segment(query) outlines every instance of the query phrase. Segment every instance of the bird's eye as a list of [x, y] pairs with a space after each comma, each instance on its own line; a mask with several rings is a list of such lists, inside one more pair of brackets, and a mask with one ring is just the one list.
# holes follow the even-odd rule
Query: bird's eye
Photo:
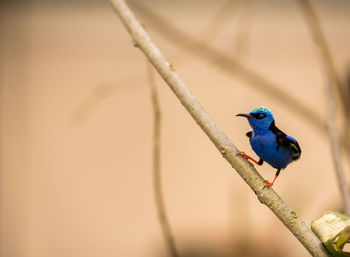
[[262, 119], [266, 117], [266, 114], [262, 113], [260, 113], [255, 117], [258, 119]]

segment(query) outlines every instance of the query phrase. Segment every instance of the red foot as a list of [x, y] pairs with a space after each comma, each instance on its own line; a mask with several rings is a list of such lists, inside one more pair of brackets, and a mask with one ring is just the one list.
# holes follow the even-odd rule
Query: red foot
[[239, 155], [245, 158], [245, 159], [253, 161], [254, 163], [260, 166], [261, 164], [257, 161], [251, 157], [246, 154], [244, 153], [246, 152], [240, 152]]
[[263, 182], [265, 183], [264, 188], [267, 187], [268, 188], [273, 186], [273, 182], [270, 182], [266, 180]]
[[264, 184], [264, 188], [267, 187], [267, 188], [272, 187], [277, 177], [278, 176], [275, 176], [272, 182], [270, 182], [267, 180], [264, 181], [265, 185]]

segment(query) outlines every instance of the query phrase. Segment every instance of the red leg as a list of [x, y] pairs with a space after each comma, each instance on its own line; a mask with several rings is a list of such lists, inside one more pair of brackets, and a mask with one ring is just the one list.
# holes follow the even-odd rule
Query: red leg
[[267, 180], [265, 180], [265, 186], [263, 187], [272, 187], [277, 177], [278, 176], [275, 176], [272, 182], [270, 182]]
[[256, 164], [260, 166], [261, 164], [262, 166], [262, 163], [257, 161], [251, 157], [246, 154], [244, 153], [246, 152], [240, 152], [239, 155], [247, 159], [247, 160], [251, 160], [252, 161]]
[[266, 180], [265, 182], [265, 186], [263, 187], [268, 187], [268, 188], [273, 186], [274, 183], [280, 172], [280, 169], [278, 169], [272, 182], [270, 182]]

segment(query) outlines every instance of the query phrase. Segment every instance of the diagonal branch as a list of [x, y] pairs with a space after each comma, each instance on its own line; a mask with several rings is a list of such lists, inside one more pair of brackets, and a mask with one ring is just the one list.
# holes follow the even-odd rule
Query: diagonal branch
[[153, 110], [154, 119], [153, 132], [153, 180], [154, 194], [159, 220], [164, 237], [167, 244], [168, 249], [172, 257], [178, 257], [179, 255], [175, 243], [174, 237], [167, 217], [166, 210], [164, 202], [162, 189], [161, 170], [161, 113], [155, 81], [153, 72], [152, 67], [146, 59], [147, 72], [151, 94], [151, 99]]
[[164, 57], [137, 20], [123, 0], [110, 0], [113, 8], [132, 37], [136, 45], [147, 57], [183, 105], [225, 158], [256, 194], [260, 202], [264, 204], [271, 209], [274, 213], [304, 246], [312, 256], [320, 256], [324, 257], [329, 256], [319, 239], [313, 234], [309, 228], [283, 200], [279, 196], [272, 188], [264, 188], [264, 180], [254, 167], [244, 159], [237, 156], [239, 151], [229, 140], [220, 128], [217, 127], [215, 123], [191, 93], [169, 63]]

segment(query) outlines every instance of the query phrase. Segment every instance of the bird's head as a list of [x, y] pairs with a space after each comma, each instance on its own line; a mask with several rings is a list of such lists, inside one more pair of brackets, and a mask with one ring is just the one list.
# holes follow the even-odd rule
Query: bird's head
[[252, 110], [247, 114], [238, 114], [235, 116], [240, 116], [245, 117], [247, 118], [250, 125], [254, 131], [255, 132], [262, 132], [266, 131], [274, 120], [273, 114], [269, 108], [261, 106], [258, 106]]

